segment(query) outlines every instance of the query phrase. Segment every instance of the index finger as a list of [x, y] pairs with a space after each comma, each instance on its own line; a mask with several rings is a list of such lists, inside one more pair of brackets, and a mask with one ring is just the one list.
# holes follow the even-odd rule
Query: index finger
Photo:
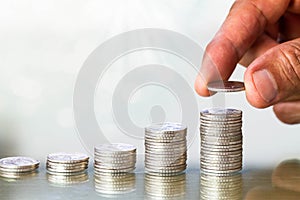
[[267, 25], [274, 23], [280, 18], [287, 9], [292, 0], [237, 0], [232, 7], [228, 16], [218, 32], [206, 48], [200, 71], [195, 83], [195, 88], [198, 94], [202, 96], [210, 96], [206, 86], [208, 82], [216, 80], [226, 80], [229, 78], [242, 56], [262, 33]]

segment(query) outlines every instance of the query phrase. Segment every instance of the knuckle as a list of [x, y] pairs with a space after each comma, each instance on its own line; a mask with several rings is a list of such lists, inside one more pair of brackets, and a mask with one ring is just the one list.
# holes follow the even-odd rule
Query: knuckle
[[281, 68], [284, 79], [285, 80], [289, 81], [291, 84], [295, 89], [299, 89], [300, 87], [300, 45], [293, 43], [286, 43], [279, 48], [280, 52], [280, 56], [279, 57], [282, 63], [282, 67]]

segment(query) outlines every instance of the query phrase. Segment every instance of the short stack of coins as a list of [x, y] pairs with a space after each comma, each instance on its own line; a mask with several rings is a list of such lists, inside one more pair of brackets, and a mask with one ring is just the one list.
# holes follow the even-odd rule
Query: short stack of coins
[[83, 173], [85, 173], [86, 169], [88, 168], [89, 158], [87, 155], [79, 153], [52, 153], [47, 156], [46, 168], [48, 173], [54, 175], [60, 175], [64, 176], [73, 175], [77, 175]]
[[21, 178], [29, 176], [27, 175], [32, 175], [36, 173], [36, 171], [38, 168], [40, 163], [39, 161], [29, 157], [23, 157], [19, 156], [21, 157], [8, 157], [0, 159], [0, 176], [7, 178]]
[[241, 173], [234, 174], [221, 176], [222, 175], [209, 174], [201, 173], [200, 182], [200, 199], [203, 200], [221, 200], [219, 199], [226, 200], [241, 200], [242, 198], [242, 190], [243, 186], [242, 181], [242, 177]]
[[95, 175], [105, 173], [129, 173], [134, 171], [135, 170], [136, 158], [136, 147], [132, 145], [128, 144], [118, 143], [113, 143], [111, 144], [103, 144], [98, 146], [94, 148], [94, 169]]
[[200, 113], [200, 124], [201, 146], [201, 158], [200, 162], [201, 166], [201, 171], [206, 173], [223, 174], [228, 174], [237, 172], [241, 170], [242, 168], [242, 111], [234, 109], [220, 109], [217, 108], [205, 110]]
[[173, 123], [168, 122], [164, 123], [153, 124], [145, 128], [145, 169], [147, 173], [153, 173], [174, 174], [183, 172], [186, 168], [187, 152], [187, 147], [186, 138], [187, 130], [186, 126], [178, 123]]

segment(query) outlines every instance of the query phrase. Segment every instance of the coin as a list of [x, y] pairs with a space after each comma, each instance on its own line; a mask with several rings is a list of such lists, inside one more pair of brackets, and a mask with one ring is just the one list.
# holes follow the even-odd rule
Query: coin
[[136, 147], [132, 145], [128, 144], [118, 143], [114, 143], [110, 144], [103, 144], [96, 147], [95, 146], [95, 151], [99, 153], [106, 153], [110, 154], [115, 153], [125, 153], [134, 152], [136, 151]]
[[229, 81], [223, 80], [225, 81], [216, 81], [208, 83], [207, 86], [208, 90], [214, 92], [236, 92], [245, 90], [245, 87], [243, 82], [235, 81]]
[[90, 158], [87, 155], [79, 153], [67, 153], [61, 152], [59, 153], [54, 153], [50, 154], [47, 156], [47, 160], [52, 162], [59, 163], [75, 163], [87, 161]]
[[27, 157], [8, 157], [0, 159], [0, 167], [5, 168], [12, 168], [14, 169], [25, 168], [39, 165], [40, 162], [37, 160]]

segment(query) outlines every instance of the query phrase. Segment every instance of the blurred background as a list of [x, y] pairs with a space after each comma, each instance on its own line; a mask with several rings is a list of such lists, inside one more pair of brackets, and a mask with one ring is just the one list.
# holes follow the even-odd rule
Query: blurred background
[[[73, 111], [73, 93], [78, 73], [89, 55], [101, 44], [111, 38], [124, 32], [144, 28], [156, 28], [170, 30], [184, 35], [192, 40], [204, 49], [207, 44], [216, 32], [225, 18], [233, 1], [212, 0], [208, 1], [200, 0], [187, 0], [183, 1], [163, 0], [142, 1], [138, 0], [112, 0], [108, 1], [98, 0], [80, 0], [76, 1], [66, 0], [1, 0], [0, 6], [0, 156], [24, 155], [33, 157], [44, 161], [47, 154], [60, 151], [67, 152], [83, 152], [92, 155], [86, 141], [82, 140], [81, 133], [77, 131]], [[250, 106], [246, 100], [244, 92], [233, 94], [219, 94], [209, 98], [198, 97], [195, 93], [199, 110], [215, 106], [232, 107], [243, 110], [244, 115], [243, 119], [244, 147], [244, 162], [247, 167], [264, 166], [271, 166], [285, 159], [299, 157], [300, 153], [300, 125], [291, 126], [283, 124], [273, 115], [272, 108], [262, 109], [256, 109]], [[143, 143], [142, 134], [137, 137], [123, 134], [112, 116], [111, 105], [112, 92], [119, 79], [125, 76], [129, 69], [149, 63], [163, 64], [169, 66], [184, 77], [192, 88], [197, 74], [192, 70], [181, 60], [165, 53], [148, 51], [129, 54], [114, 62], [100, 79], [95, 94], [95, 115], [103, 133], [109, 142], [127, 142], [137, 145], [140, 156], [138, 164], [142, 169], [143, 163]], [[163, 119], [168, 120], [180, 121], [181, 105], [176, 99], [176, 94], [172, 94], [160, 87], [143, 87], [134, 92], [128, 102], [128, 110], [131, 121], [139, 127], [144, 127], [152, 121], [151, 117], [155, 116], [157, 121], [161, 117], [160, 113], [164, 113]], [[190, 133], [188, 156], [190, 168], [199, 168], [199, 132]], [[243, 80], [243, 67], [239, 66], [231, 78], [235, 80]]]

